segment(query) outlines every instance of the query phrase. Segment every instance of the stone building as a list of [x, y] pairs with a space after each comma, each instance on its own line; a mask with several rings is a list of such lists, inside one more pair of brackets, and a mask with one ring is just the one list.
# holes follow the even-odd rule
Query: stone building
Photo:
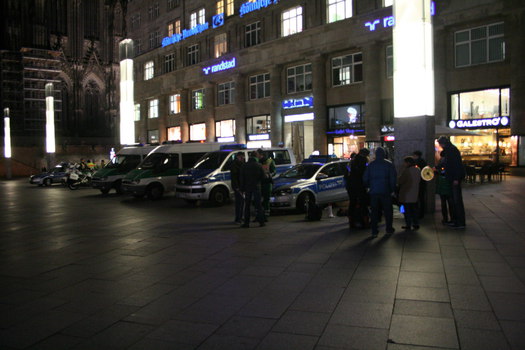
[[[281, 143], [292, 148], [300, 160], [315, 151], [347, 157], [361, 148], [382, 145], [392, 149], [394, 142], [393, 87], [392, 0], [256, 0], [146, 0], [128, 2], [127, 34], [135, 43], [135, 113], [137, 142], [183, 141], [190, 142], [235, 141], [253, 146], [276, 146]], [[460, 146], [466, 159], [475, 162], [489, 160], [525, 166], [525, 82], [523, 69], [525, 4], [517, 0], [476, 0], [462, 1], [440, 0], [433, 3], [435, 74], [435, 118], [439, 133], [453, 133], [445, 127], [454, 126], [453, 141]]]

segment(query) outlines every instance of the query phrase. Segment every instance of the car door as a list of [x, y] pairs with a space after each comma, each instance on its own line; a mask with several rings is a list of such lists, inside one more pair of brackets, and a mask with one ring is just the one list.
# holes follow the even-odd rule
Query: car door
[[316, 178], [317, 186], [317, 203], [329, 203], [337, 200], [338, 196], [338, 192], [342, 187], [344, 190], [343, 173], [340, 163], [330, 163], [323, 166], [318, 173]]

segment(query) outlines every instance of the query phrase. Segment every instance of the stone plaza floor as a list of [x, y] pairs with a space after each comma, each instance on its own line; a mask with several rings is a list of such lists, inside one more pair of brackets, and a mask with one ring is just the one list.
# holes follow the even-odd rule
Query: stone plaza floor
[[154, 202], [113, 195], [104, 197], [92, 189], [69, 190], [59, 186], [44, 188], [30, 186], [26, 180], [0, 181], [0, 349], [319, 349], [409, 350], [454, 349], [525, 349], [525, 178], [508, 177], [501, 182], [470, 185], [463, 187], [468, 222], [466, 230], [455, 230], [442, 225], [439, 212], [426, 215], [418, 232], [401, 232], [403, 222], [398, 213], [395, 220], [396, 233], [389, 237], [381, 235], [371, 241], [369, 231], [349, 231], [346, 217], [325, 218], [318, 222], [308, 222], [299, 214], [271, 215], [267, 226], [244, 229], [233, 224], [233, 207], [189, 206], [171, 197]]

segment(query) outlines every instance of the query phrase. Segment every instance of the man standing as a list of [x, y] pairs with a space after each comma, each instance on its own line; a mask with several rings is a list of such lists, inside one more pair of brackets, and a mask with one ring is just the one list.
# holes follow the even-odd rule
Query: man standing
[[[420, 181], [419, 185], [418, 204], [418, 211], [419, 219], [422, 219], [424, 216], [426, 208], [426, 181]], [[422, 152], [418, 150], [413, 152], [413, 157], [415, 161], [416, 166], [418, 167], [420, 171], [426, 166], [427, 166], [427, 162], [422, 158]]]
[[267, 157], [265, 153], [262, 149], [257, 149], [256, 153], [260, 163], [264, 171], [265, 175], [261, 185], [262, 205], [265, 212], [265, 217], [270, 216], [270, 210], [269, 203], [272, 190], [273, 186], [273, 177], [276, 173], [276, 169], [274, 160], [270, 157]]
[[232, 163], [231, 170], [231, 184], [234, 191], [235, 205], [235, 223], [240, 224], [242, 223], [243, 211], [244, 199], [241, 191], [240, 182], [240, 171], [242, 166], [245, 162], [244, 152], [242, 151], [236, 153], [235, 158]]
[[461, 155], [457, 147], [451, 143], [447, 137], [441, 136], [438, 140], [439, 145], [443, 148], [445, 177], [452, 187], [452, 199], [454, 215], [453, 221], [450, 226], [454, 228], [463, 229], [465, 228], [465, 211], [462, 196], [461, 183], [465, 176], [465, 170], [463, 164]]
[[265, 226], [265, 218], [261, 201], [261, 184], [265, 176], [264, 171], [256, 156], [255, 152], [251, 153], [247, 163], [243, 164], [240, 170], [240, 182], [241, 190], [244, 195], [245, 210], [244, 211], [244, 223], [241, 227], [249, 228], [249, 224], [251, 215], [251, 208], [250, 203], [253, 201], [256, 211], [256, 221], [258, 221], [260, 226]]
[[365, 186], [363, 182], [363, 176], [366, 170], [368, 162], [368, 156], [371, 152], [366, 148], [362, 148], [350, 163], [350, 170], [346, 179], [347, 191], [348, 191], [349, 201], [348, 215], [350, 228], [368, 228], [370, 219], [369, 221], [368, 204], [369, 206], [368, 194]]
[[386, 233], [391, 234], [395, 232], [393, 225], [393, 209], [392, 196], [395, 192], [397, 177], [396, 171], [394, 165], [390, 161], [385, 159], [386, 153], [382, 147], [377, 147], [375, 154], [376, 158], [368, 166], [363, 176], [363, 181], [365, 185], [369, 190], [371, 206], [371, 221], [372, 237], [375, 238], [378, 234], [378, 219], [382, 209], [386, 223]]

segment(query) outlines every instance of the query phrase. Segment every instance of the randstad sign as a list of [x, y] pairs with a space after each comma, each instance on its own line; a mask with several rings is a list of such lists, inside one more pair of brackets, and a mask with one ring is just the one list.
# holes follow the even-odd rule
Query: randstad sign
[[237, 59], [233, 58], [231, 60], [227, 61], [222, 61], [219, 63], [211, 66], [205, 67], [204, 66], [203, 71], [205, 75], [209, 75], [210, 73], [214, 73], [234, 68], [236, 65], [236, 60]]
[[246, 14], [269, 6], [270, 5], [279, 3], [278, 2], [278, 0], [256, 0], [258, 1], [251, 2], [247, 2], [241, 5], [240, 10], [240, 17], [242, 17]]
[[186, 39], [191, 36], [199, 34], [208, 29], [209, 29], [209, 24], [207, 21], [206, 23], [200, 24], [190, 29], [184, 29], [181, 34], [173, 34], [172, 36], [166, 37], [162, 40], [162, 47], [163, 47], [180, 42], [182, 40]]

